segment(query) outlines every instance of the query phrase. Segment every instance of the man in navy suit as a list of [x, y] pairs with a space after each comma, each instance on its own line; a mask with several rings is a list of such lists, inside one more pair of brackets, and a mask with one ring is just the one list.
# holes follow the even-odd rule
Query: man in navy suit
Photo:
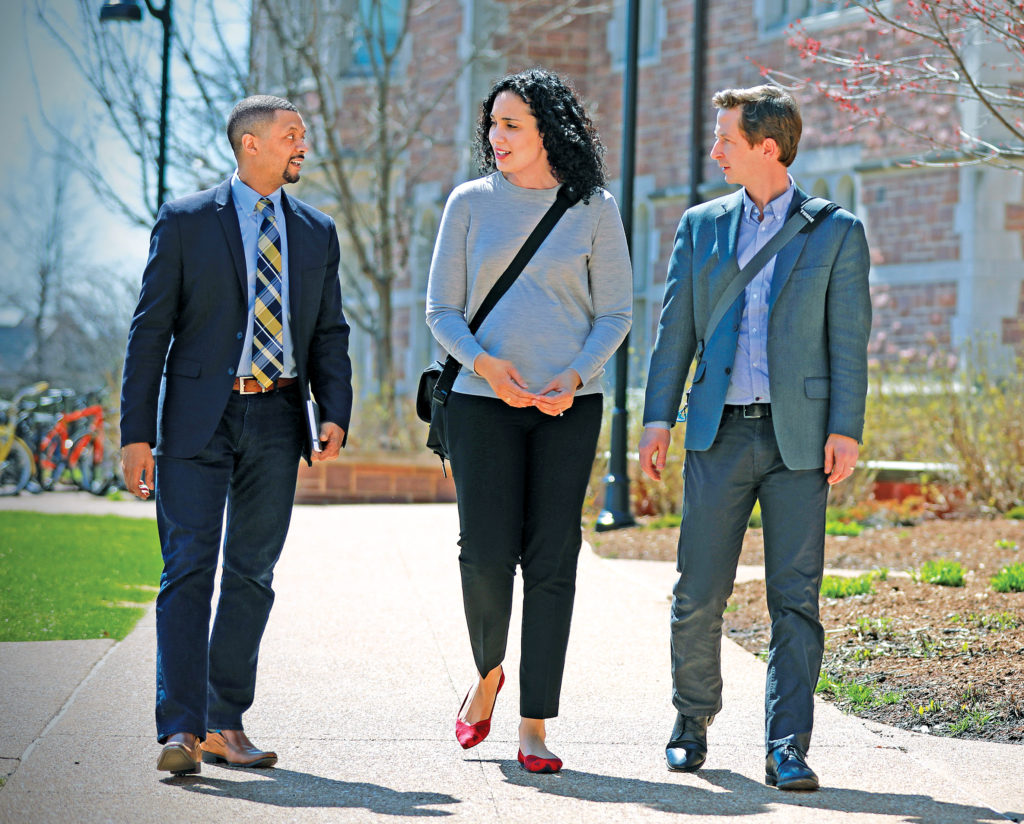
[[781, 789], [817, 790], [818, 778], [806, 763], [813, 721], [813, 696], [821, 664], [824, 636], [817, 609], [823, 568], [825, 512], [828, 487], [853, 473], [862, 434], [867, 384], [867, 342], [872, 321], [868, 285], [869, 256], [863, 226], [854, 216], [840, 208], [788, 242], [764, 265], [704, 342], [705, 328], [719, 295], [808, 197], [794, 185], [787, 168], [795, 157], [802, 126], [796, 101], [779, 88], [763, 86], [719, 92], [712, 100], [718, 112], [712, 156], [739, 191], [687, 210], [678, 227], [647, 385], [640, 462], [644, 473], [659, 481], [692, 360], [699, 358], [680, 420], [686, 420], [683, 512], [672, 613], [673, 702], [678, 714], [665, 754], [670, 770], [694, 771], [706, 761], [706, 728], [723, 704], [720, 658], [722, 615], [732, 590], [743, 537], [755, 501], [760, 501], [764, 532], [767, 599], [772, 623], [766, 691], [766, 782]]
[[[200, 760], [252, 767], [272, 767], [277, 755], [257, 749], [243, 732], [242, 715], [253, 702], [259, 644], [273, 603], [272, 573], [287, 534], [300, 456], [319, 461], [336, 459], [347, 437], [352, 401], [349, 327], [343, 314], [338, 274], [339, 244], [333, 219], [281, 191], [283, 184], [297, 182], [307, 150], [304, 122], [293, 104], [280, 98], [256, 95], [239, 102], [230, 115], [226, 131], [238, 164], [235, 173], [217, 187], [163, 205], [156, 220], [139, 300], [129, 333], [121, 397], [122, 468], [129, 491], [143, 499], [154, 489], [164, 565], [157, 602], [157, 733], [163, 748], [156, 768], [178, 774], [200, 771]], [[222, 542], [223, 564], [218, 609], [210, 632], [211, 599]], [[322, 421], [314, 439], [311, 393]]]

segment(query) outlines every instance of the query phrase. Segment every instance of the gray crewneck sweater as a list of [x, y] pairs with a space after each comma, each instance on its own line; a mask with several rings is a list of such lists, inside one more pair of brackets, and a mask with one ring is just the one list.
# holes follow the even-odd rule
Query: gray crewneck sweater
[[427, 292], [426, 319], [436, 340], [463, 365], [453, 391], [471, 395], [496, 397], [487, 382], [473, 371], [474, 360], [483, 352], [513, 363], [534, 393], [567, 367], [576, 370], [584, 384], [577, 394], [600, 393], [603, 367], [627, 334], [631, 323], [632, 273], [621, 220], [613, 197], [603, 189], [592, 196], [589, 204], [577, 203], [564, 214], [507, 293], [497, 303], [473, 338], [467, 323], [554, 200], [558, 189], [525, 189], [508, 182], [500, 172], [457, 186], [446, 205], [432, 259]]

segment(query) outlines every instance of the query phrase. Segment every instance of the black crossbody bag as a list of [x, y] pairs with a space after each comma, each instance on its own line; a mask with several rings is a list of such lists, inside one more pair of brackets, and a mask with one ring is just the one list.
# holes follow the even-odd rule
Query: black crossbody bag
[[[429, 424], [426, 446], [440, 457], [442, 464], [442, 471], [446, 476], [445, 461], [449, 459], [446, 405], [454, 383], [461, 368], [459, 361], [449, 354], [444, 362], [434, 361], [421, 373], [416, 396], [416, 409], [418, 417]], [[563, 186], [559, 189], [554, 202], [531, 233], [505, 271], [490, 290], [469, 324], [470, 332], [474, 335], [496, 303], [508, 290], [561, 217], [578, 199]]]

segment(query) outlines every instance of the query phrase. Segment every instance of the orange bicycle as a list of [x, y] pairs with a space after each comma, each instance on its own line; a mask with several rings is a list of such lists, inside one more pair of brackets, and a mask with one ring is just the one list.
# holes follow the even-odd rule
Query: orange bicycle
[[[71, 410], [58, 413], [49, 430], [39, 439], [36, 452], [37, 480], [42, 489], [50, 491], [59, 483], [70, 484], [97, 495], [103, 495], [115, 482], [113, 467], [106, 457], [104, 442], [104, 412], [98, 391], [86, 394], [84, 402]], [[74, 397], [73, 393], [63, 392], [60, 397], [66, 402]]]

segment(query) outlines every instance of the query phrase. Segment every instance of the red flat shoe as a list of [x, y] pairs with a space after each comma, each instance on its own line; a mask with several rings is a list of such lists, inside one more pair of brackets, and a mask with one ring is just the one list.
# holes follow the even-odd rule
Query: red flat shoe
[[490, 732], [491, 720], [496, 702], [497, 696], [500, 692], [505, 680], [504, 673], [502, 671], [492, 707], [487, 717], [473, 724], [462, 721], [462, 713], [473, 691], [473, 687], [468, 691], [460, 708], [456, 723], [456, 738], [464, 750], [475, 746], [484, 740]]
[[532, 773], [554, 773], [560, 771], [563, 765], [562, 759], [556, 757], [549, 759], [541, 758], [537, 756], [529, 755], [524, 755], [520, 749], [518, 753], [518, 761], [526, 770]]

